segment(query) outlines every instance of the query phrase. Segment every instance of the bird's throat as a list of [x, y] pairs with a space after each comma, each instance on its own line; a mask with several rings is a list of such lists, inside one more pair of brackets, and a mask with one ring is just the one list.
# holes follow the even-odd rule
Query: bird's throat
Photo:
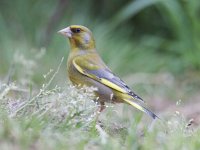
[[95, 42], [91, 40], [91, 41], [87, 43], [81, 42], [78, 41], [71, 38], [69, 38], [70, 46], [72, 51], [84, 50], [91, 51], [89, 50], [94, 50], [95, 48]]

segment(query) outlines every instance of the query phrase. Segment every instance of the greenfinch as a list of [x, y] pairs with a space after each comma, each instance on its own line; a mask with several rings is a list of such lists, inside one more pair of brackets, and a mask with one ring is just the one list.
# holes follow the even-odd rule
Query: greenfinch
[[155, 114], [143, 106], [141, 102], [144, 102], [142, 98], [137, 95], [118, 77], [111, 71], [103, 61], [98, 53], [97, 53], [95, 45], [95, 41], [91, 31], [87, 28], [83, 26], [79, 25], [72, 25], [57, 32], [63, 35], [69, 39], [70, 47], [70, 52], [68, 57], [67, 66], [68, 75], [70, 80], [74, 85], [82, 86], [86, 85], [87, 86], [97, 87], [97, 91], [94, 91], [96, 96], [97, 96], [98, 100], [97, 100], [100, 105], [100, 113], [105, 107], [105, 102], [114, 103], [127, 103], [144, 112], [153, 118], [153, 119], [158, 118]]

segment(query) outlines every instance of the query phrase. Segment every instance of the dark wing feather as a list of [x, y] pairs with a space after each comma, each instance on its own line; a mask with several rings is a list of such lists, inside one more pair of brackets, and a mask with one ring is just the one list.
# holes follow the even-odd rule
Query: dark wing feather
[[126, 93], [134, 98], [135, 98], [142, 101], [143, 103], [144, 101], [144, 100], [133, 92], [124, 82], [123, 80], [122, 80], [111, 72], [110, 70], [106, 69], [99, 69], [97, 70], [87, 70], [87, 72], [91, 74], [96, 76], [101, 79], [105, 79], [115, 84], [123, 89]]
[[108, 68], [108, 67], [103, 64], [97, 64], [93, 61], [91, 60], [76, 58], [78, 59], [74, 59], [73, 64], [78, 71], [83, 74], [89, 77], [99, 81], [100, 82], [111, 88], [120, 92], [125, 93], [131, 96], [136, 99], [140, 100], [140, 101], [144, 102], [142, 98], [141, 98], [132, 91], [131, 90], [122, 80], [111, 72]]

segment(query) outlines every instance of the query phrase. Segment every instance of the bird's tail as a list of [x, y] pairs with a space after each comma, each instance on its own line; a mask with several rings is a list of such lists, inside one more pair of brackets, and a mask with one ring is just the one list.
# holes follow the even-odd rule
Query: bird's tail
[[154, 119], [159, 118], [159, 117], [149, 110], [143, 106], [139, 104], [138, 103], [128, 99], [122, 99], [125, 101], [129, 104], [133, 106], [139, 110], [144, 112], [150, 116]]

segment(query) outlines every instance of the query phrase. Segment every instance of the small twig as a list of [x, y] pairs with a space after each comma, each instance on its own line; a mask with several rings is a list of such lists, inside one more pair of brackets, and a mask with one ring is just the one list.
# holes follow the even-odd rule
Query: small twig
[[62, 57], [61, 61], [55, 73], [54, 73], [49, 81], [44, 88], [44, 90], [50, 85], [52, 81], [55, 77], [59, 71], [64, 59], [64, 57]]
[[36, 99], [41, 96], [39, 95], [43, 95], [42, 94], [48, 87], [51, 83], [53, 79], [54, 79], [56, 75], [59, 71], [62, 63], [64, 59], [64, 57], [62, 57], [61, 61], [57, 69], [53, 75], [52, 76], [48, 83], [47, 82], [46, 86], [44, 86], [36, 96], [31, 99], [26, 103], [14, 112], [15, 113], [11, 115], [12, 117], [16, 116], [17, 113], [23, 109], [28, 105], [34, 101], [36, 100], [34, 99]]
[[9, 85], [12, 77], [14, 73], [14, 62], [12, 62], [9, 69], [8, 73], [6, 77], [6, 81], [7, 85]]

